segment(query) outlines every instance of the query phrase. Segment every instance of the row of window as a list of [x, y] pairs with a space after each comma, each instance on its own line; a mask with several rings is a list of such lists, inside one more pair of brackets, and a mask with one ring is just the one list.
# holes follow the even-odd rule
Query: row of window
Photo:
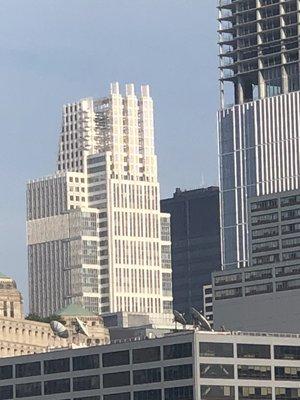
[[[200, 389], [201, 393], [201, 399], [206, 400], [235, 400], [234, 386], [208, 385], [201, 385]], [[272, 387], [238, 386], [238, 400], [245, 400], [255, 399], [263, 400], [272, 400]], [[194, 400], [194, 393], [193, 386], [182, 386], [178, 387], [173, 387], [164, 389], [164, 396], [165, 400]], [[40, 381], [35, 383], [31, 383], [16, 385], [16, 397], [19, 398], [31, 396], [41, 396], [42, 391]], [[280, 388], [275, 388], [275, 395], [276, 400], [298, 400], [300, 395], [300, 389], [296, 388], [288, 388], [282, 387]], [[162, 389], [149, 389], [151, 390], [133, 391], [133, 400], [162, 400]], [[103, 395], [103, 400], [131, 400], [130, 392], [122, 392], [124, 393], [109, 394]], [[0, 387], [0, 400], [13, 399], [13, 386]], [[100, 400], [100, 396], [95, 396], [79, 397], [75, 397], [75, 400]], [[59, 383], [56, 388], [60, 385], [62, 390], [69, 385], [64, 386], [63, 384]], [[45, 393], [52, 394], [46, 391], [44, 385]], [[65, 393], [63, 391], [54, 393]]]
[[[223, 358], [234, 357], [234, 347], [233, 343], [204, 342], [199, 343], [200, 356], [205, 357], [221, 357]], [[247, 358], [270, 359], [271, 357], [271, 352], [270, 345], [258, 344], [237, 344], [237, 358]], [[274, 345], [274, 359], [291, 360], [300, 360], [300, 346], [294, 346]]]
[[[179, 387], [173, 387], [164, 389], [164, 400], [194, 400], [193, 386], [181, 386]], [[16, 384], [16, 398], [42, 396], [42, 386], [41, 382], [33, 382], [35, 383]], [[44, 395], [49, 395], [53, 394], [66, 393], [70, 391], [70, 383], [68, 379], [61, 379], [61, 380], [46, 382], [44, 384]], [[151, 390], [134, 391], [133, 396], [133, 400], [162, 400], [162, 389], [153, 389]], [[131, 398], [130, 392], [123, 392], [125, 393], [107, 394], [103, 396], [103, 400], [130, 400]], [[5, 386], [0, 387], [0, 400], [6, 400], [13, 399], [13, 385]], [[100, 396], [88, 396], [86, 397], [75, 397], [74, 400], [100, 400]], [[82, 390], [89, 390], [86, 387]]]
[[[250, 269], [243, 272], [244, 276], [244, 281], [247, 282], [267, 279], [271, 279], [273, 276], [273, 268], [266, 268], [257, 270]], [[231, 285], [232, 284], [239, 283], [243, 281], [243, 276], [241, 272], [236, 274], [224, 275], [225, 276], [215, 277], [215, 286]], [[287, 276], [296, 275], [300, 274], [300, 264], [294, 264], [296, 265], [291, 265], [279, 267], [275, 267], [275, 277]]]
[[[192, 342], [163, 346], [163, 359], [167, 360], [179, 358], [192, 357]], [[138, 349], [133, 349], [132, 356], [133, 364], [160, 361], [161, 359], [161, 350], [159, 346], [153, 347]], [[108, 367], [126, 365], [130, 365], [129, 350], [125, 350], [123, 351], [112, 352], [102, 354], [102, 367]], [[92, 354], [90, 355], [72, 357], [73, 371], [93, 369], [100, 368], [100, 358], [98, 354]], [[44, 370], [44, 374], [67, 372], [71, 370], [71, 363], [69, 358], [60, 358], [62, 359], [45, 360], [43, 364]], [[41, 364], [38, 360], [37, 362], [24, 363], [15, 365], [15, 378], [21, 378], [31, 376], [36, 376], [41, 375]], [[0, 380], [13, 378], [13, 367], [10, 365], [0, 366]]]
[[[277, 211], [276, 213], [272, 213], [259, 215], [251, 217], [251, 221], [252, 225], [259, 225], [263, 224], [274, 223], [279, 221], [279, 217]], [[298, 208], [299, 209], [294, 209], [281, 212], [281, 220], [284, 221], [294, 219], [298, 219], [300, 216], [300, 209]], [[257, 234], [257, 230], [256, 229], [255, 234], [256, 235]]]
[[[201, 400], [235, 400], [235, 390], [234, 386], [207, 385], [201, 385]], [[238, 388], [238, 400], [272, 400], [272, 387], [240, 386]], [[300, 396], [300, 389], [296, 388], [275, 388], [275, 400], [299, 400]]]
[[[272, 241], [266, 241], [258, 243], [253, 243], [252, 246], [252, 251], [253, 253], [269, 251], [275, 250], [279, 249], [279, 240], [274, 240]], [[300, 237], [295, 237], [291, 238], [281, 240], [282, 248], [299, 247], [300, 245]]]
[[[150, 369], [133, 371], [133, 384], [137, 385], [161, 382], [161, 368], [154, 368]], [[123, 372], [119, 372], [103, 374], [103, 388], [111, 388], [124, 386], [128, 386], [131, 384], [130, 373], [128, 370]], [[93, 375], [91, 376], [74, 377], [72, 380], [72, 391], [80, 391], [100, 389], [100, 375]], [[184, 379], [189, 379], [193, 376], [191, 364], [166, 367], [164, 369], [164, 380], [168, 381]], [[44, 386], [43, 394], [46, 395], [71, 392], [71, 378], [66, 378], [64, 379], [57, 379], [44, 382], [43, 388]], [[29, 383], [16, 384], [16, 397], [18, 398], [42, 395], [42, 382], [31, 382]], [[6, 392], [10, 386], [2, 386], [0, 389], [0, 399], [6, 398], [1, 394], [1, 391]]]
[[[234, 368], [234, 364], [200, 364], [200, 375], [202, 378], [225, 379], [235, 379]], [[237, 365], [237, 373], [238, 379], [259, 380], [271, 380], [271, 366], [247, 365]], [[274, 368], [274, 372], [275, 380], [300, 381], [300, 367], [281, 366]]]
[[[269, 283], [265, 283], [248, 286], [245, 286], [244, 290], [245, 296], [248, 296], [271, 293], [274, 292], [273, 283]], [[223, 300], [235, 298], [239, 297], [243, 297], [243, 287], [234, 287], [236, 288], [231, 288], [219, 290], [215, 290], [215, 300]], [[299, 289], [300, 287], [300, 279], [291, 279], [293, 280], [281, 281], [275, 283], [275, 289], [277, 292], [284, 291]], [[293, 269], [290, 270], [293, 271]]]

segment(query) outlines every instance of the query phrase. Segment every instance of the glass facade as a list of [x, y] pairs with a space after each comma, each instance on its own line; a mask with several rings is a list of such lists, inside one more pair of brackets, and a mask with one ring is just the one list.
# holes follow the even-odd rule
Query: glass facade
[[202, 286], [211, 282], [211, 273], [220, 269], [221, 263], [221, 254], [219, 214], [219, 189], [216, 187], [208, 187], [210, 188], [185, 191], [177, 190], [172, 197], [161, 201], [161, 211], [171, 213], [172, 268], [173, 276], [172, 284], [174, 309], [189, 314], [191, 306], [201, 310], [203, 306], [203, 299]]

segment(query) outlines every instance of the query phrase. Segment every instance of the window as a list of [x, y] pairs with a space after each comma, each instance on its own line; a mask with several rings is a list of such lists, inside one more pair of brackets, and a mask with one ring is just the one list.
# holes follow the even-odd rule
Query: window
[[283, 225], [281, 226], [281, 230], [282, 234], [287, 234], [296, 233], [300, 231], [300, 223], [295, 223], [293, 224]]
[[269, 237], [276, 236], [279, 234], [279, 229], [276, 225], [275, 227], [266, 228], [253, 230], [252, 233], [252, 239], [257, 239]]
[[200, 356], [205, 357], [233, 357], [233, 344], [231, 343], [226, 343], [206, 342], [200, 342], [199, 346], [200, 350]]
[[289, 366], [287, 367], [275, 367], [275, 379], [278, 380], [283, 380], [300, 381], [300, 367], [298, 367], [294, 366], [294, 367]]
[[130, 400], [130, 392], [122, 392], [124, 393], [120, 393], [104, 395], [103, 400]]
[[283, 239], [282, 242], [282, 246], [283, 248], [296, 247], [300, 245], [300, 237], [295, 237], [297, 238], [293, 238]]
[[245, 296], [257, 295], [260, 294], [269, 293], [273, 292], [273, 284], [271, 283], [267, 283], [265, 284], [253, 285], [245, 287]]
[[191, 357], [192, 355], [192, 343], [188, 342], [190, 343], [182, 343], [170, 345], [167, 345], [163, 347], [164, 359], [175, 359], [180, 358]]
[[87, 173], [89, 174], [93, 174], [99, 172], [105, 171], [106, 169], [106, 165], [100, 165], [100, 166], [88, 168]]
[[239, 390], [239, 400], [248, 400], [252, 399], [261, 400], [272, 400], [272, 388], [268, 387], [261, 387], [245, 386], [241, 386], [243, 387], [239, 387], [238, 392]]
[[298, 263], [297, 265], [293, 265], [289, 266], [281, 267], [276, 268], [275, 273], [277, 278], [279, 276], [284, 276], [295, 275], [300, 274], [300, 266]]
[[129, 351], [125, 350], [127, 351], [121, 351], [115, 352], [105, 353], [102, 355], [103, 367], [109, 367], [114, 366], [125, 365], [129, 364]]
[[283, 281], [277, 282], [276, 285], [276, 291], [284, 291], [298, 289], [300, 288], [300, 279], [292, 279], [294, 280]]
[[281, 207], [292, 206], [294, 206], [296, 204], [300, 204], [300, 197], [299, 195], [295, 195], [295, 196], [284, 197], [282, 198], [280, 204], [281, 202]]
[[167, 381], [177, 380], [184, 379], [189, 379], [193, 377], [193, 371], [192, 364], [187, 364], [183, 365], [179, 365], [169, 366], [164, 368], [164, 380]]
[[299, 218], [300, 214], [300, 209], [298, 208], [299, 209], [295, 209], [284, 211], [281, 212], [281, 219], [284, 220], [294, 219]]
[[32, 376], [40, 375], [41, 373], [41, 366], [40, 362], [30, 362], [32, 363], [17, 364], [16, 367], [16, 377], [18, 378]]
[[242, 274], [240, 273], [236, 273], [238, 274], [232, 274], [221, 276], [216, 276], [215, 279], [215, 286], [231, 284], [236, 283], [242, 282]]
[[145, 369], [133, 371], [133, 384], [143, 384], [156, 382], [160, 382], [161, 380], [161, 369], [159, 368], [154, 368], [150, 369]]
[[90, 157], [87, 160], [87, 165], [88, 165], [104, 162], [106, 157], [104, 156], [99, 156], [95, 157]]
[[92, 376], [86, 376], [73, 378], [73, 391], [79, 391], [88, 390], [99, 389], [100, 387], [100, 377], [99, 375], [96, 375]]
[[300, 251], [294, 251], [290, 252], [287, 252], [283, 253], [282, 259], [283, 261], [296, 260], [300, 259]]
[[104, 388], [115, 387], [130, 385], [130, 374], [129, 370], [124, 372], [112, 373], [107, 374], [103, 374], [103, 386]]
[[133, 364], [150, 362], [160, 361], [161, 356], [160, 355], [160, 348], [158, 345], [157, 347], [153, 347], [137, 349], [133, 349]]
[[242, 287], [237, 287], [239, 288], [233, 288], [220, 290], [216, 290], [215, 293], [215, 298], [216, 300], [227, 299], [238, 297], [242, 297]]
[[278, 204], [278, 200], [276, 199], [268, 199], [270, 200], [265, 200], [252, 203], [251, 204], [251, 209], [252, 213], [254, 210], [255, 212], [264, 210], [277, 208]]
[[62, 358], [64, 359], [45, 360], [44, 363], [44, 374], [49, 374], [62, 372], [66, 372], [70, 371], [70, 359], [68, 358]]
[[41, 382], [30, 382], [32, 383], [17, 384], [16, 387], [16, 396], [17, 398], [28, 397], [41, 396]]
[[256, 243], [252, 244], [252, 253], [262, 252], [276, 250], [279, 248], [279, 241], [277, 240], [273, 240], [275, 241], [264, 241], [261, 243]]
[[6, 400], [13, 399], [13, 387], [12, 385], [9, 385], [5, 386], [0, 386], [0, 399], [2, 400]]
[[232, 386], [207, 385], [206, 385], [201, 385], [201, 399], [204, 400], [233, 400], [235, 399], [234, 392], [234, 387]]
[[275, 388], [276, 400], [298, 400], [300, 397], [300, 389], [296, 388]]
[[230, 364], [200, 364], [200, 375], [202, 378], [229, 379], [234, 379], [234, 365]]
[[253, 264], [254, 266], [258, 265], [269, 264], [277, 262], [280, 260], [279, 254], [271, 254], [269, 255], [264, 255], [256, 257], [253, 257]]
[[266, 214], [254, 216], [251, 217], [251, 221], [252, 225], [258, 225], [265, 224], [269, 223], [278, 222], [278, 214], [277, 212], [275, 213]]
[[206, 295], [212, 294], [212, 287], [207, 287], [209, 288], [205, 288], [204, 291]]
[[[161, 400], [162, 398], [161, 390], [159, 389], [154, 389], [156, 390], [137, 391], [134, 392], [134, 400]], [[118, 400], [120, 399], [115, 399]]]
[[[100, 400], [100, 396], [89, 396], [85, 397], [77, 397], [73, 399], [75, 400]], [[105, 400], [105, 396], [104, 395], [104, 400]], [[122, 400], [121, 397], [120, 400]]]
[[65, 393], [70, 391], [70, 379], [54, 379], [56, 380], [45, 381], [44, 384], [44, 394], [46, 395], [60, 393]]
[[0, 366], [0, 380], [3, 380], [12, 378], [13, 374], [12, 373], [12, 366], [10, 365], [3, 365], [5, 366]]
[[262, 269], [264, 270], [259, 270], [255, 271], [245, 272], [245, 281], [253, 281], [257, 280], [266, 279], [272, 278], [272, 269]]
[[97, 354], [94, 354], [90, 355], [73, 357], [73, 369], [74, 371], [79, 370], [92, 369], [99, 368], [99, 357]]
[[164, 393], [165, 395], [165, 400], [194, 400], [193, 391], [193, 386], [182, 386], [180, 387], [174, 387], [165, 389]]
[[274, 349], [274, 355], [275, 359], [283, 359], [296, 360], [300, 360], [300, 346], [276, 346], [275, 344]]
[[269, 359], [270, 357], [270, 346], [268, 345], [254, 344], [237, 344], [237, 353], [239, 358], [256, 358]]
[[238, 378], [241, 379], [247, 379], [266, 380], [270, 380], [271, 378], [271, 368], [270, 366], [266, 366], [246, 365], [238, 365]]

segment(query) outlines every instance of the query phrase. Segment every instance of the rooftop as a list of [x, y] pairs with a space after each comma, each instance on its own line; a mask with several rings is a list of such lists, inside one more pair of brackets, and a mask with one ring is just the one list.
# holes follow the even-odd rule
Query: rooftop
[[81, 306], [77, 304], [69, 304], [68, 306], [62, 309], [57, 312], [57, 315], [62, 316], [82, 317], [91, 317], [91, 316], [95, 317], [97, 315], [87, 310]]

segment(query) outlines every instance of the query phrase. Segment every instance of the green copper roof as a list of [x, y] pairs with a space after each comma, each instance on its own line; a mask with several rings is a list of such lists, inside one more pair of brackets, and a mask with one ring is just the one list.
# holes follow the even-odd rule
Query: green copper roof
[[87, 310], [81, 306], [77, 304], [69, 304], [68, 306], [62, 309], [57, 312], [57, 315], [62, 316], [72, 316], [77, 317], [84, 316], [88, 317], [89, 316], [95, 316], [95, 314]]
[[11, 279], [11, 278], [1, 272], [0, 273], [0, 278], [4, 278]]

